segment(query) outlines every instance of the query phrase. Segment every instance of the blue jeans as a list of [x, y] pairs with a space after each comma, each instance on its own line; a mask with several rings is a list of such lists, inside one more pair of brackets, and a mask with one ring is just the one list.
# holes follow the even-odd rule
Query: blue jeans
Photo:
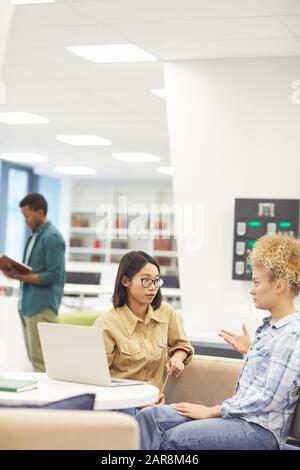
[[126, 408], [112, 411], [116, 411], [127, 414], [133, 417], [134, 417], [139, 413], [141, 409], [136, 407], [131, 407], [133, 408]]
[[278, 442], [272, 432], [254, 423], [250, 423], [240, 418], [226, 419], [218, 418], [199, 420], [193, 420], [180, 415], [173, 409], [166, 405], [142, 409], [135, 417], [139, 424], [141, 437], [141, 448], [147, 450], [156, 450], [160, 449], [169, 450], [279, 450]]

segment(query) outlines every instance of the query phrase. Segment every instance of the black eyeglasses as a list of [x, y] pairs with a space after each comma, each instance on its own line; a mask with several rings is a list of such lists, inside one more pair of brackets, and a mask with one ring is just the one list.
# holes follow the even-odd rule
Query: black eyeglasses
[[159, 278], [153, 280], [149, 278], [142, 278], [141, 281], [143, 287], [146, 288], [150, 288], [152, 284], [154, 284], [155, 288], [159, 288], [163, 286], [164, 280]]

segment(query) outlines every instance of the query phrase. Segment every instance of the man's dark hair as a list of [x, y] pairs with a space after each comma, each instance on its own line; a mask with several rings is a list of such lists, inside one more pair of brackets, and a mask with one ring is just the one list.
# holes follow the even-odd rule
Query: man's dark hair
[[[123, 256], [120, 262], [116, 278], [113, 296], [112, 298], [113, 306], [116, 308], [124, 306], [127, 302], [128, 298], [127, 292], [127, 288], [122, 284], [123, 277], [125, 276], [130, 279], [138, 272], [142, 269], [145, 264], [150, 263], [156, 266], [160, 274], [160, 269], [158, 264], [151, 256], [146, 253], [142, 251], [132, 251]], [[158, 309], [160, 307], [162, 300], [162, 296], [161, 289], [159, 289], [151, 304], [154, 310]]]
[[47, 212], [48, 205], [46, 200], [41, 194], [37, 193], [30, 193], [21, 200], [19, 204], [19, 207], [29, 206], [32, 210], [37, 211], [41, 209], [42, 209], [46, 216]]

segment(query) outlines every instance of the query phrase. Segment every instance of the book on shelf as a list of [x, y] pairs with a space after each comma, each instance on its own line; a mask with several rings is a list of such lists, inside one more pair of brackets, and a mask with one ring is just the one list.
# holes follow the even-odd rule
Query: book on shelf
[[159, 239], [154, 239], [154, 250], [157, 251], [171, 251], [171, 239], [157, 238]]
[[88, 228], [90, 225], [90, 223], [88, 219], [76, 216], [77, 215], [73, 215], [71, 221], [71, 226], [77, 228]]
[[80, 238], [76, 237], [71, 237], [70, 240], [70, 247], [83, 247], [83, 242]]
[[11, 258], [5, 255], [0, 255], [0, 270], [8, 271], [13, 268], [13, 269], [17, 271], [21, 274], [26, 274], [32, 271], [32, 268], [24, 263], [18, 262]]
[[13, 392], [20, 392], [30, 390], [37, 388], [37, 381], [29, 380], [18, 380], [12, 379], [0, 378], [0, 391]]

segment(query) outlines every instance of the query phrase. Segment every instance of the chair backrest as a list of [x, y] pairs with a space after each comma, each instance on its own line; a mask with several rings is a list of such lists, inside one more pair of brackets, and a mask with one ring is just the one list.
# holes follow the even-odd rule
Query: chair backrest
[[[190, 363], [185, 369], [184, 373], [177, 379], [171, 377], [166, 388], [166, 403], [173, 403], [181, 401], [186, 401], [203, 404], [207, 406], [212, 406], [220, 403], [225, 399], [232, 395], [243, 364], [243, 360], [205, 356], [199, 356], [195, 355]], [[293, 420], [292, 426], [290, 432], [290, 436], [300, 441], [300, 401], [298, 401]]]
[[200, 403], [209, 406], [216, 405], [233, 394], [234, 388], [242, 366], [243, 360], [204, 356], [199, 356], [195, 355], [190, 363], [186, 367], [184, 372], [178, 379], [171, 377], [166, 388], [166, 397], [167, 403], [182, 401], [188, 401], [196, 403]]
[[26, 409], [11, 409], [0, 409], [0, 450], [74, 450], [78, 449], [87, 450], [135, 450], [139, 448], [139, 434], [137, 422], [131, 416], [115, 412], [85, 411]]
[[298, 399], [298, 403], [295, 411], [291, 428], [289, 435], [295, 439], [298, 440], [300, 440], [300, 402]]

